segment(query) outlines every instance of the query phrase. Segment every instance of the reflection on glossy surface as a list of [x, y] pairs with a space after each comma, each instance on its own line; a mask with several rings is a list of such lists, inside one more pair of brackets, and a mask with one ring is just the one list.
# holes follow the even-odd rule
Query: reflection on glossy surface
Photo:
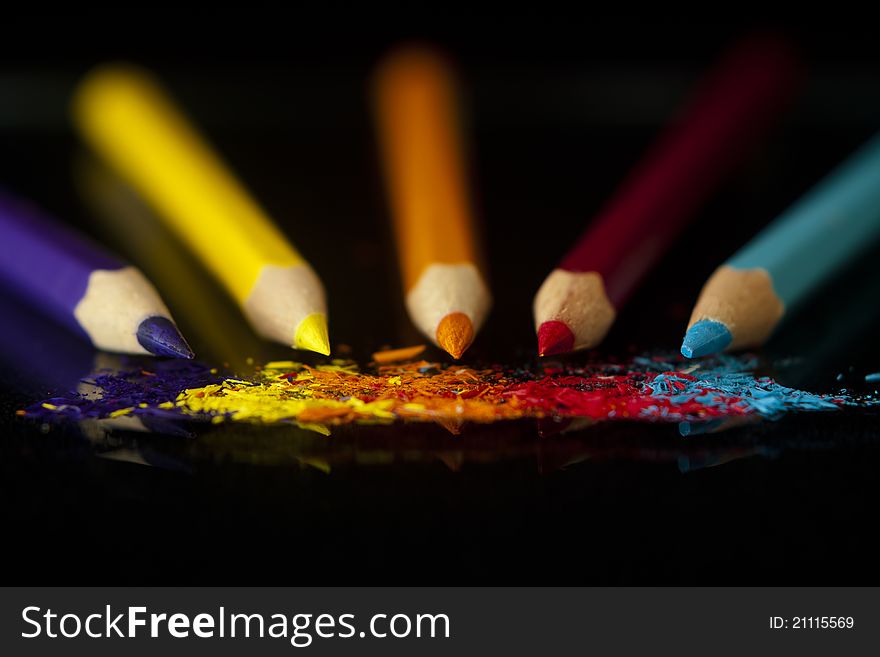
[[880, 324], [880, 270], [877, 266], [880, 248], [876, 249], [854, 262], [844, 274], [835, 278], [805, 307], [800, 309], [782, 328], [768, 346], [768, 355], [778, 357], [795, 355], [799, 357], [783, 361], [783, 372], [792, 385], [811, 386], [827, 380], [830, 372], [842, 373], [841, 387], [846, 387], [864, 376], [877, 362], [871, 351], [877, 339], [877, 329]]
[[[297, 426], [212, 425], [165, 423], [126, 417], [79, 422], [79, 430], [89, 443], [86, 449], [100, 457], [130, 455], [129, 461], [186, 472], [212, 464], [235, 464], [264, 467], [308, 466], [331, 476], [339, 469], [347, 471], [352, 467], [388, 467], [441, 462], [452, 471], [495, 464], [531, 463], [537, 472], [548, 475], [586, 461], [632, 461], [675, 464], [683, 473], [754, 457], [774, 458], [785, 449], [827, 449], [834, 445], [823, 439], [788, 441], [787, 427], [805, 425], [802, 418], [762, 423], [762, 429], [755, 432], [755, 423], [707, 423], [706, 432], [691, 424], [691, 434], [682, 438], [676, 426], [624, 422], [598, 424], [551, 436], [542, 436], [533, 420], [508, 421], [487, 425], [465, 424], [458, 435], [451, 435], [442, 427], [427, 424], [399, 424], [392, 426], [337, 426], [329, 437]], [[44, 425], [47, 440], [73, 431], [69, 424]], [[855, 424], [872, 422], [871, 415], [863, 412], [844, 412]]]
[[38, 398], [45, 395], [75, 389], [81, 378], [94, 370], [99, 355], [90, 344], [65, 328], [53, 322], [17, 298], [0, 292], [0, 362], [0, 381], [23, 396]]
[[760, 422], [761, 418], [753, 416], [738, 416], [736, 417], [718, 418], [708, 419], [701, 422], [691, 422], [687, 421], [679, 423], [679, 432], [682, 437], [712, 434], [733, 429], [739, 427], [743, 427]]
[[94, 455], [99, 458], [155, 467], [182, 472], [191, 472], [190, 467], [162, 450], [161, 446], [155, 447], [143, 439], [148, 434], [170, 436], [181, 438], [192, 438], [192, 434], [181, 427], [154, 420], [131, 417], [80, 420], [76, 425]]

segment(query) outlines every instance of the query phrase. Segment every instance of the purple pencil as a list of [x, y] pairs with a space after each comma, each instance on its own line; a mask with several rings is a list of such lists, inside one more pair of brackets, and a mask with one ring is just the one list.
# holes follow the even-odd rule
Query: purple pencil
[[53, 221], [29, 203], [0, 193], [0, 283], [16, 292], [39, 309], [88, 339], [97, 348], [108, 351], [192, 359], [193, 353], [180, 333], [154, 287], [139, 270], [116, 259], [83, 237]]

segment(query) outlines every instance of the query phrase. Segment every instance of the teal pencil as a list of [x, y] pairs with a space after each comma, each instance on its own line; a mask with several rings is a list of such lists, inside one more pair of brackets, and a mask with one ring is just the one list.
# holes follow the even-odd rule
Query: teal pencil
[[704, 286], [693, 311], [681, 351], [685, 357], [699, 357], [724, 350], [754, 347], [765, 342], [788, 310], [804, 301], [818, 287], [880, 236], [880, 133], [840, 165], [713, 273]]

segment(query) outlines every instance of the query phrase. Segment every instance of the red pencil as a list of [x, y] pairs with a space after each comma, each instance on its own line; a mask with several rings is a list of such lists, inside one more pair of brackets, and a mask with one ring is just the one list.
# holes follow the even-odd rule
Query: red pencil
[[771, 35], [751, 36], [734, 47], [697, 89], [695, 95], [661, 136], [542, 285], [534, 300], [534, 314], [540, 355], [557, 354], [595, 346], [602, 341], [619, 310], [642, 279], [708, 199], [762, 137], [793, 95], [801, 76], [797, 58], [786, 42]]

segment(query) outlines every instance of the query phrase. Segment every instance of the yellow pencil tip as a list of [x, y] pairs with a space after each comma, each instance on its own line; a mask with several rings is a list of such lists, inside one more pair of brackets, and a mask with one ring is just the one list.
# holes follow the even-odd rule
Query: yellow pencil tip
[[470, 345], [474, 338], [474, 329], [471, 321], [465, 314], [458, 312], [448, 314], [439, 322], [436, 333], [436, 338], [439, 345], [457, 360]]
[[297, 349], [302, 349], [312, 351], [325, 355], [330, 355], [330, 349], [326, 316], [320, 313], [314, 313], [309, 315], [300, 322], [296, 330], [293, 347]]

